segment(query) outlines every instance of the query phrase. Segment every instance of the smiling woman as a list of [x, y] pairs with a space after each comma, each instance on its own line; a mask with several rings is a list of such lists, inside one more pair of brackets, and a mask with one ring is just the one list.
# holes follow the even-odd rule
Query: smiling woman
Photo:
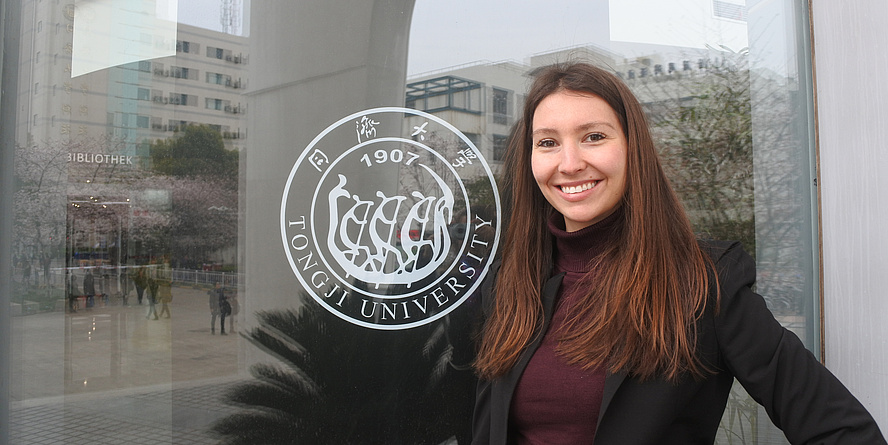
[[487, 312], [475, 367], [483, 380], [477, 392], [473, 438], [475, 444], [589, 443], [612, 444], [713, 443], [735, 377], [760, 404], [793, 443], [886, 443], [874, 419], [841, 383], [806, 350], [800, 340], [776, 321], [761, 297], [750, 290], [755, 280], [755, 264], [737, 243], [697, 240], [659, 161], [640, 104], [619, 78], [592, 65], [577, 63], [542, 68], [531, 87], [504, 166], [511, 181], [513, 212], [509, 223], [499, 272], [482, 296]]
[[533, 174], [541, 191], [551, 205], [563, 216], [567, 231], [573, 232], [598, 222], [615, 211], [619, 205], [625, 189], [625, 178], [627, 147], [622, 127], [614, 110], [601, 97], [564, 90], [546, 97], [538, 106], [533, 118], [533, 148], [531, 160]]

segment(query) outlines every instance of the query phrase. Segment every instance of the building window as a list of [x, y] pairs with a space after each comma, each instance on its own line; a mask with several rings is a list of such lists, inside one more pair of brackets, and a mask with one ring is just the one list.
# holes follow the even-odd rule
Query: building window
[[138, 70], [144, 72], [150, 72], [151, 70], [151, 62], [149, 61], [139, 61], [138, 64]]
[[475, 114], [481, 114], [481, 97], [482, 83], [453, 76], [443, 76], [435, 78], [409, 83], [407, 89], [405, 103], [409, 107], [429, 112], [441, 111], [449, 109], [469, 112]]
[[151, 92], [149, 89], [145, 88], [138, 88], [137, 91], [137, 99], [140, 100], [146, 100], [144, 101], [150, 100], [150, 96]]
[[508, 124], [509, 110], [509, 105], [510, 91], [494, 88], [493, 91], [493, 101], [492, 106], [493, 110], [493, 122], [497, 124], [501, 124], [505, 125]]
[[494, 134], [493, 137], [493, 161], [503, 161], [505, 157], [507, 148], [507, 144], [508, 136], [504, 135]]
[[221, 85], [224, 83], [225, 77], [225, 76], [219, 73], [206, 72], [206, 79], [207, 83], [209, 83]]
[[185, 127], [188, 126], [189, 122], [188, 121], [180, 120], [169, 120], [168, 123], [168, 130], [171, 131], [179, 131], [184, 130]]
[[175, 93], [171, 93], [169, 99], [169, 104], [180, 105], [196, 105], [197, 97], [198, 96], [185, 94]]
[[198, 70], [191, 69], [186, 67], [171, 66], [170, 71], [170, 76], [176, 78], [196, 80], [198, 74]]
[[140, 128], [149, 128], [149, 124], [150, 122], [149, 116], [137, 116], [136, 119], [137, 127]]
[[221, 48], [212, 47], [208, 46], [207, 49], [207, 57], [215, 58], [221, 60], [225, 58], [227, 52], [230, 58], [230, 51], [227, 51]]
[[221, 110], [224, 108], [225, 104], [226, 101], [221, 100], [223, 99], [206, 98], [206, 108], [209, 109], [217, 110]]

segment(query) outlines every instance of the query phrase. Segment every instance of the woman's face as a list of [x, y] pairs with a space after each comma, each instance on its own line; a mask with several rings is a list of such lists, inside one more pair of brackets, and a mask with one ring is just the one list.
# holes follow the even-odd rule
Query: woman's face
[[612, 214], [619, 205], [625, 190], [626, 177], [627, 141], [615, 111], [601, 98], [591, 94], [562, 90], [548, 96], [540, 102], [535, 111], [532, 123], [532, 170], [536, 181], [546, 199], [564, 217], [566, 230], [571, 233], [595, 223]]

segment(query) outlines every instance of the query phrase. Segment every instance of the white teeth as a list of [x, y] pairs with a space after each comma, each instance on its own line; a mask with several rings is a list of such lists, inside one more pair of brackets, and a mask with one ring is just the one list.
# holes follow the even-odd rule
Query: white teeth
[[595, 183], [586, 183], [579, 186], [570, 187], [566, 187], [562, 186], [562, 191], [567, 194], [573, 194], [581, 192], [590, 189], [596, 185], [598, 181], [593, 182]]

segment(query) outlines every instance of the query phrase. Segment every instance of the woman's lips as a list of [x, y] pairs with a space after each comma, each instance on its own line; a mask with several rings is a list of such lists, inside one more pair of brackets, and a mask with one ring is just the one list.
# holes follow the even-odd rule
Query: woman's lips
[[590, 189], [596, 186], [600, 181], [591, 181], [579, 185], [573, 186], [559, 186], [562, 192], [566, 194], [574, 194], [582, 192]]

